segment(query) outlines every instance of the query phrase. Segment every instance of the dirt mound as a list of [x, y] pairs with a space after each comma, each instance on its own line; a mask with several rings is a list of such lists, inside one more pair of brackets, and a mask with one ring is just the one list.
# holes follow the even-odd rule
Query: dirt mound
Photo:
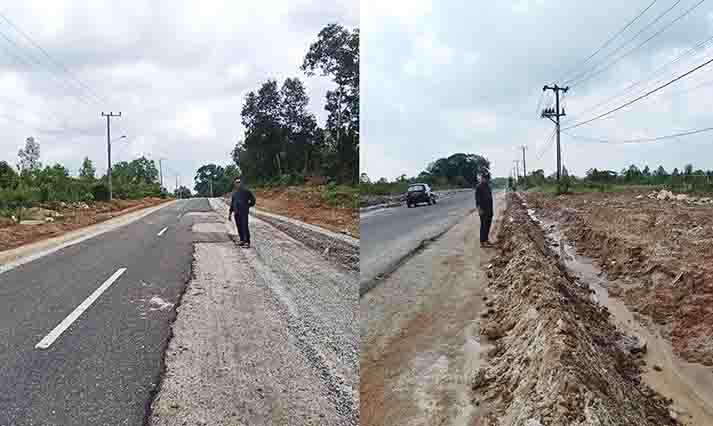
[[[12, 249], [22, 245], [49, 238], [55, 237], [76, 229], [95, 224], [129, 212], [159, 204], [171, 200], [158, 198], [146, 198], [139, 200], [115, 200], [111, 202], [79, 203], [74, 204], [60, 203], [46, 203], [29, 210], [29, 214], [33, 217], [41, 219], [40, 221], [26, 221], [22, 224], [16, 223], [10, 219], [10, 223], [0, 217], [0, 251]], [[35, 222], [40, 222], [40, 224], [31, 224]]]
[[713, 365], [713, 212], [712, 208], [672, 203], [666, 200], [639, 198], [632, 193], [618, 194], [591, 194], [562, 197], [553, 197], [540, 194], [530, 194], [526, 197], [542, 216], [559, 223], [569, 240], [574, 241], [578, 252], [596, 260], [611, 280], [616, 280], [618, 287], [610, 292], [621, 297], [629, 307], [663, 326], [663, 330], [671, 340], [677, 354], [688, 361]]
[[[346, 189], [336, 189], [330, 190], [328, 186], [302, 186], [300, 187], [274, 188], [258, 188], [254, 190], [257, 201], [256, 208], [272, 213], [288, 217], [328, 229], [334, 232], [346, 234], [359, 239], [359, 213], [356, 204], [356, 196]], [[230, 197], [229, 193], [226, 197]]]
[[517, 199], [510, 195], [499, 236], [501, 250], [493, 265], [490, 287], [495, 298], [487, 302], [491, 307], [484, 315], [481, 328], [484, 338], [494, 345], [489, 353], [488, 365], [476, 372], [473, 384], [476, 401], [482, 402], [483, 416], [477, 425], [564, 425], [644, 425], [657, 426], [678, 424], [668, 415], [667, 403], [639, 380], [640, 371], [638, 360], [625, 349], [629, 341], [609, 322], [609, 311], [592, 301], [590, 289], [579, 284], [567, 272], [547, 245], [542, 231], [530, 218]]

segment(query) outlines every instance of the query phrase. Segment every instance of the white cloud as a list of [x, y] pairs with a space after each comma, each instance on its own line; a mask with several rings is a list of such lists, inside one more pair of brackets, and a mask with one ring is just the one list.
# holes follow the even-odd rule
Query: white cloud
[[[23, 46], [19, 51], [0, 37], [0, 127], [4, 130], [0, 142], [0, 160], [15, 164], [17, 150], [31, 134], [40, 142], [43, 164], [63, 163], [75, 174], [85, 155], [94, 161], [99, 173], [106, 169], [106, 122], [100, 112], [121, 111], [123, 117], [112, 119], [112, 135], [128, 135], [114, 149], [116, 161], [129, 160], [143, 153], [155, 159], [164, 157], [173, 184], [173, 173], [180, 175], [181, 181], [192, 185], [196, 169], [207, 162], [230, 163], [229, 152], [243, 135], [240, 114], [244, 95], [269, 78], [299, 77], [304, 81], [311, 99], [310, 107], [323, 125], [326, 115], [323, 109], [325, 92], [333, 85], [327, 78], [305, 76], [299, 68], [303, 55], [325, 25], [334, 22], [350, 27], [359, 26], [359, 0], [340, 0], [335, 2], [274, 0], [244, 1], [211, 0], [207, 1], [177, 0], [102, 2], [29, 0], [6, 5], [2, 12], [105, 101], [97, 101], [60, 69], [52, 65], [4, 21], [0, 21], [0, 31]], [[20, 61], [6, 51], [25, 58]], [[31, 56], [45, 65], [37, 66]]]
[[[539, 0], [489, 3], [464, 1], [416, 2], [413, 8], [400, 2], [367, 1], [362, 2], [362, 116], [361, 169], [373, 178], [416, 175], [437, 157], [459, 152], [483, 153], [491, 160], [494, 174], [507, 176], [518, 154], [517, 145], [528, 144], [528, 169], [543, 168], [549, 175], [555, 168], [553, 144], [544, 145], [554, 126], [540, 117], [535, 108], [544, 84], [551, 84], [568, 69], [583, 70], [595, 65], [601, 69], [605, 55], [640, 29], [636, 24], [616, 43], [582, 66], [582, 61], [647, 5], [651, 0], [555, 3]], [[710, 36], [712, 4], [703, 4], [692, 14], [611, 67], [570, 90], [564, 102], [567, 112], [563, 126], [612, 108], [692, 68], [711, 56], [713, 46], [684, 58], [657, 74], [653, 80], [591, 111], [586, 109], [615, 95], [640, 78], [650, 76], [659, 67]], [[623, 109], [612, 116], [572, 130], [574, 134], [615, 140], [664, 135], [711, 125], [713, 84], [686, 94], [667, 98], [665, 93]], [[713, 149], [702, 143], [712, 135], [702, 134], [673, 142], [624, 146], [587, 143], [562, 134], [564, 164], [577, 175], [591, 167], [619, 169], [633, 163], [663, 164], [669, 170], [692, 161], [696, 167], [713, 168]], [[710, 72], [703, 71], [664, 90], [679, 91], [710, 80]], [[656, 3], [641, 22], [647, 23], [671, 5]], [[645, 39], [639, 38], [616, 53], [614, 59]], [[675, 17], [691, 5], [682, 4], [672, 12]]]

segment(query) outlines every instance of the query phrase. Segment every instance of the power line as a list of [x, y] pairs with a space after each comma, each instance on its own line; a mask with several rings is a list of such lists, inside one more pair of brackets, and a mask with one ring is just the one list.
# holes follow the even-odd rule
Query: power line
[[678, 91], [673, 92], [660, 96], [663, 97], [673, 97], [681, 95], [692, 91], [696, 89], [713, 85], [713, 80], [708, 80], [689, 88]]
[[[672, 21], [661, 30], [660, 30], [646, 40], [613, 61], [608, 63], [602, 68], [598, 70], [596, 66], [566, 81], [565, 84], [570, 83], [574, 87], [600, 74], [605, 70], [621, 60], [651, 40], [684, 16], [684, 15], [699, 6], [697, 5], [695, 7], [690, 9], [685, 13]], [[631, 38], [608, 54], [606, 57], [611, 57], [635, 39], [642, 33], [666, 15], [682, 1], [678, 0], [675, 3], [638, 32]], [[706, 0], [702, 0], [699, 4]]]
[[620, 106], [598, 115], [588, 120], [583, 121], [562, 129], [567, 130], [578, 127], [604, 117], [649, 96], [654, 93], [664, 88], [689, 75], [713, 62], [713, 59], [711, 59], [698, 66], [660, 86]]
[[700, 1], [673, 20], [667, 24], [658, 31], [638, 45], [617, 58], [601, 69], [578, 81], [572, 84], [572, 88], [600, 74], [615, 64], [635, 51], [639, 49], [645, 44], [662, 33], [669, 28], [675, 23], [687, 15], [699, 6], [706, 0], [700, 0]]
[[572, 134], [563, 130], [561, 131], [572, 138], [607, 144], [622, 144], [637, 143], [654, 142], [685, 136], [713, 131], [713, 127], [709, 127], [707, 128], [693, 130], [662, 136], [647, 138], [640, 138], [616, 141], [605, 139], [588, 137]]
[[552, 143], [554, 140], [556, 129], [554, 129], [550, 134], [548, 138], [542, 146], [536, 158], [536, 161], [539, 161], [552, 145]]
[[[23, 48], [14, 40], [6, 35], [5, 33], [0, 31], [0, 36], [13, 46], [20, 52]], [[29, 63], [25, 57], [10, 52], [10, 51], [6, 49], [4, 50], [17, 60], [21, 62], [25, 65], [31, 68], [32, 64]], [[80, 94], [72, 94], [80, 101], [88, 105], [90, 104], [87, 99]], [[59, 78], [53, 73], [50, 71], [46, 70], [50, 76], [60, 83], [64, 83], [64, 81]], [[37, 59], [30, 55], [29, 54], [30, 59], [38, 66], [43, 66]], [[74, 88], [65, 84], [62, 87], [70, 89], [70, 92]]]
[[63, 71], [75, 81], [78, 85], [86, 90], [97, 100], [106, 102], [106, 100], [100, 96], [93, 90], [76, 77], [69, 69], [60, 62], [56, 60], [43, 48], [36, 42], [25, 32], [16, 25], [4, 14], [0, 12], [0, 17], [10, 25], [14, 30], [20, 34], [36, 48], [42, 52], [54, 65]]
[[606, 47], [615, 39], [620, 35], [627, 29], [647, 11], [655, 4], [657, 0], [654, 0], [635, 17], [631, 20], [620, 30], [616, 34], [611, 37], [601, 46], [593, 53], [577, 65], [572, 67], [568, 70], [556, 80], [561, 80], [573, 70], [583, 65], [591, 59], [598, 53]]
[[705, 46], [713, 41], [713, 35], [707, 39], [690, 48], [686, 51], [677, 57], [658, 68], [646, 77], [639, 80], [629, 85], [617, 94], [606, 99], [586, 109], [580, 113], [580, 115], [595, 110], [600, 106], [607, 104], [614, 100], [622, 97], [629, 92], [635, 87], [640, 85], [645, 82], [650, 81], [656, 76], [662, 74], [662, 71], [668, 67], [678, 62], [685, 57], [692, 55], [698, 50], [704, 48]]

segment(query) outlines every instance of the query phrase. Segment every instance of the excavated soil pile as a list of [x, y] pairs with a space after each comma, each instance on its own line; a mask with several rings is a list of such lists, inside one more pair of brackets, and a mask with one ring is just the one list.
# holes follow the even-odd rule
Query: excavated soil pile
[[134, 200], [122, 200], [116, 199], [111, 202], [75, 203], [66, 203], [62, 202], [46, 203], [25, 212], [26, 218], [35, 220], [40, 224], [17, 224], [13, 220], [9, 221], [0, 217], [0, 251], [8, 250], [37, 241], [58, 236], [74, 230], [108, 220], [114, 217], [129, 213], [133, 211], [170, 201], [170, 199], [149, 197], [144, 199]]
[[517, 199], [510, 195], [499, 235], [500, 247], [491, 269], [493, 279], [488, 288], [495, 297], [486, 303], [490, 307], [480, 325], [483, 339], [494, 346], [488, 353], [487, 365], [476, 372], [473, 383], [474, 397], [482, 413], [476, 424], [481, 426], [602, 425], [639, 425], [660, 426], [678, 424], [668, 415], [668, 403], [640, 381], [638, 362], [625, 348], [627, 339], [609, 322], [607, 310], [592, 301], [589, 288], [580, 285], [566, 271], [546, 244], [542, 231], [529, 217]]
[[558, 223], [579, 253], [594, 259], [607, 274], [608, 278], [616, 283], [609, 291], [611, 295], [621, 297], [630, 308], [661, 325], [663, 333], [671, 340], [675, 353], [688, 361], [713, 366], [713, 211], [712, 207], [694, 206], [679, 201], [651, 199], [634, 192], [619, 194], [588, 194], [557, 197], [529, 193], [527, 200], [540, 216]]

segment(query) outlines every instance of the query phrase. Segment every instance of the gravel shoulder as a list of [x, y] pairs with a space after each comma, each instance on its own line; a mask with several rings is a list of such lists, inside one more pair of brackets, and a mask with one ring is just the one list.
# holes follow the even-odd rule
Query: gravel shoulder
[[174, 335], [166, 354], [166, 371], [161, 388], [153, 404], [151, 424], [270, 425], [284, 424], [307, 425], [355, 425], [359, 421], [356, 388], [359, 379], [358, 346], [357, 275], [261, 220], [252, 218], [253, 248], [241, 250], [233, 243], [207, 241], [209, 235], [235, 235], [234, 224], [227, 222], [227, 206], [220, 200], [210, 200], [214, 210], [214, 219], [197, 230], [206, 235], [206, 242], [195, 245], [194, 275], [181, 302], [173, 329]]
[[481, 344], [478, 316], [484, 305], [483, 297], [486, 281], [481, 265], [490, 256], [480, 250], [477, 232], [479, 221], [477, 214], [471, 213], [438, 239], [430, 243], [361, 298], [361, 346], [360, 419], [363, 426], [404, 424], [413, 425], [447, 424], [452, 425], [471, 425], [478, 409], [471, 404], [470, 377], [480, 364], [484, 348]]

